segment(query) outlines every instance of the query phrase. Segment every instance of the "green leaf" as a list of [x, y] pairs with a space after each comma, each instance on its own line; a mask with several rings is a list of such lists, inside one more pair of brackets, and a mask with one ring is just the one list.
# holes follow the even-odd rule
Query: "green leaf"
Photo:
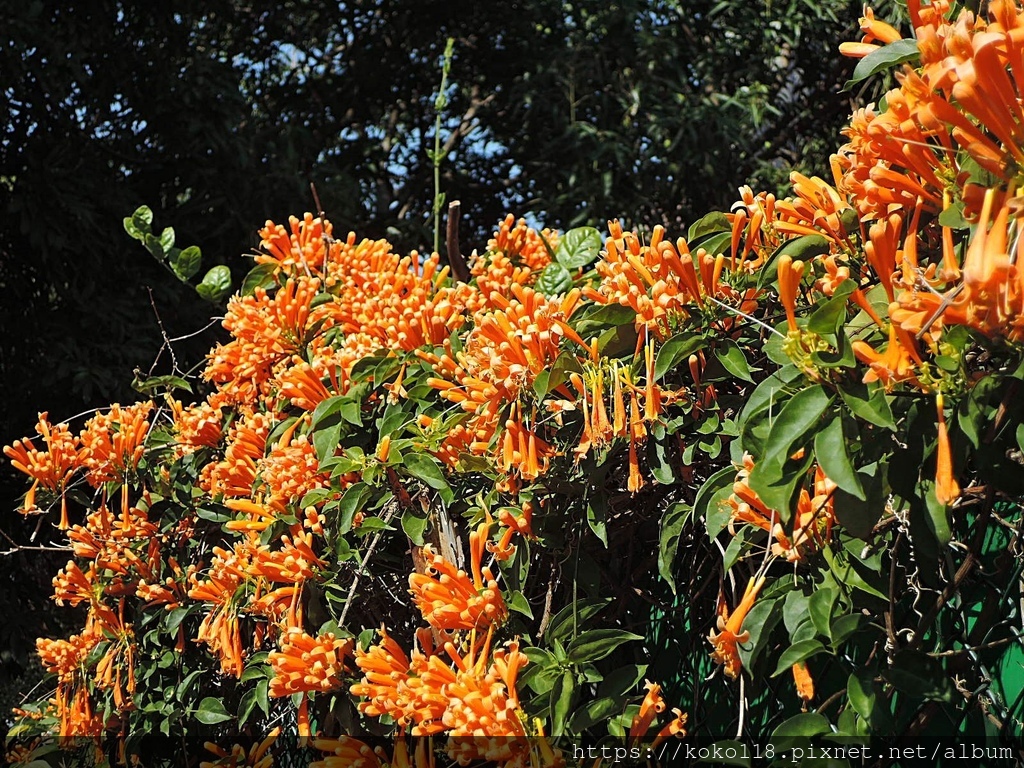
[[731, 248], [731, 232], [713, 233], [695, 243], [690, 243], [691, 250], [696, 256], [701, 248], [709, 255], [714, 256], [724, 253]]
[[549, 703], [552, 724], [550, 736], [557, 737], [564, 733], [566, 721], [572, 706], [573, 698], [575, 691], [575, 677], [571, 671], [565, 670], [561, 677], [557, 678], [550, 692]]
[[245, 670], [239, 679], [240, 682], [244, 683], [256, 679], [261, 679], [266, 677], [266, 669], [262, 664], [250, 665]]
[[550, 372], [547, 370], [543, 370], [537, 373], [533, 383], [533, 388], [538, 399], [543, 399], [550, 390], [549, 385]]
[[419, 514], [413, 509], [407, 509], [403, 514], [401, 520], [402, 529], [415, 546], [424, 546], [424, 533], [428, 524], [428, 520], [426, 516]]
[[169, 633], [175, 632], [189, 612], [189, 607], [182, 606], [167, 612], [165, 624], [165, 631]]
[[920, 699], [944, 701], [950, 704], [953, 700], [953, 689], [949, 679], [940, 661], [923, 652], [909, 649], [905, 649], [896, 653], [891, 668], [882, 672], [882, 676], [898, 690], [909, 695]]
[[611, 328], [603, 333], [598, 338], [598, 350], [605, 358], [631, 357], [636, 347], [638, 335], [636, 329], [632, 323]]
[[600, 697], [586, 703], [576, 711], [572, 718], [570, 728], [571, 732], [579, 733], [612, 716], [622, 710], [624, 704], [620, 698]]
[[269, 679], [265, 678], [257, 683], [256, 690], [256, 698], [257, 702], [266, 717], [269, 713]]
[[822, 636], [831, 637], [831, 613], [839, 592], [833, 587], [823, 587], [815, 590], [810, 596], [808, 602], [808, 613], [815, 628]]
[[674, 561], [679, 545], [679, 540], [682, 530], [691, 515], [692, 508], [684, 502], [678, 502], [668, 507], [662, 517], [660, 527], [658, 566], [659, 574], [668, 583], [674, 595], [676, 591], [676, 587], [672, 571]]
[[705, 340], [701, 335], [693, 333], [682, 333], [668, 339], [657, 351], [654, 372], [656, 380], [661, 380], [667, 372], [673, 369], [682, 361], [688, 359], [690, 355], [695, 353], [705, 346]]
[[142, 241], [147, 250], [159, 261], [163, 261], [166, 255], [160, 241], [159, 237], [150, 233], [145, 233], [143, 237]]
[[533, 620], [533, 613], [531, 607], [522, 592], [517, 590], [511, 593], [508, 602], [508, 606], [510, 610], [515, 611]]
[[192, 278], [199, 271], [201, 263], [201, 252], [199, 247], [194, 245], [183, 249], [171, 263], [172, 268], [175, 273], [181, 280], [186, 281]]
[[450, 489], [440, 465], [434, 457], [421, 453], [413, 453], [405, 456], [403, 463], [404, 468], [409, 474], [425, 483], [429, 487], [441, 491]]
[[858, 482], [864, 490], [864, 499], [849, 493], [841, 487], [836, 489], [833, 497], [835, 513], [838, 520], [853, 536], [868, 541], [874, 526], [878, 521], [885, 508], [885, 501], [888, 493], [884, 480], [883, 469], [876, 461], [871, 464], [860, 468], [857, 473]]
[[698, 492], [693, 505], [693, 514], [697, 520], [704, 520], [706, 529], [711, 540], [715, 539], [721, 530], [725, 528], [731, 518], [731, 511], [725, 503], [732, 490], [736, 475], [736, 470], [732, 467], [726, 467], [714, 474], [705, 481]]
[[808, 602], [809, 596], [798, 590], [790, 590], [785, 596], [783, 613], [784, 621], [787, 630], [792, 639], [798, 627], [807, 620]]
[[333, 456], [340, 441], [343, 428], [343, 422], [341, 410], [346, 401], [345, 396], [338, 395], [327, 399], [318, 404], [312, 415], [311, 434], [313, 444], [320, 462], [324, 462]]
[[854, 709], [864, 720], [869, 721], [876, 702], [876, 696], [873, 683], [870, 679], [864, 679], [862, 675], [852, 674], [848, 677], [847, 695], [851, 705]]
[[823, 546], [821, 552], [837, 582], [856, 588], [872, 596], [888, 601], [888, 597], [880, 587], [870, 583], [865, 576], [857, 567], [856, 562], [852, 560], [842, 552], [835, 552], [828, 546]]
[[690, 225], [687, 234], [687, 241], [691, 244], [695, 243], [698, 239], [707, 235], [719, 232], [731, 232], [732, 226], [724, 213], [716, 211], [712, 211]]
[[606, 527], [607, 515], [607, 497], [600, 493], [595, 493], [588, 499], [586, 512], [588, 527], [607, 549], [608, 544]]
[[568, 380], [570, 373], [574, 372], [581, 375], [583, 371], [575, 354], [568, 351], [563, 351], [556, 359], [550, 370], [550, 374], [548, 378], [545, 395], [549, 393], [563, 384]]
[[257, 287], [269, 288], [275, 284], [274, 275], [278, 265], [271, 263], [263, 263], [255, 266], [248, 272], [242, 283], [240, 291], [241, 295], [245, 296], [252, 295]]
[[810, 355], [817, 366], [825, 368], [856, 368], [857, 362], [852, 345], [846, 335], [840, 331], [834, 336], [835, 342], [835, 349], [816, 350]]
[[385, 530], [396, 530], [387, 524], [384, 520], [379, 517], [374, 516], [370, 516], [365, 518], [358, 528], [354, 529], [355, 534], [361, 536], [365, 536], [373, 532]]
[[161, 233], [159, 237], [159, 242], [162, 249], [165, 253], [174, 247], [175, 239], [175, 233], [172, 227], [166, 227]]
[[736, 343], [731, 340], [727, 340], [715, 350], [715, 356], [729, 373], [742, 380], [753, 383], [753, 379], [746, 359], [742, 350]]
[[782, 244], [772, 255], [769, 261], [760, 271], [758, 278], [758, 287], [761, 288], [772, 285], [776, 281], [778, 260], [781, 255], [788, 255], [795, 260], [808, 261], [816, 256], [829, 253], [830, 248], [829, 241], [821, 235], [806, 235], [791, 239]]
[[208, 725], [220, 723], [232, 719], [232, 715], [228, 713], [219, 699], [212, 697], [206, 697], [200, 703], [195, 715], [197, 720], [202, 723]]
[[904, 63], [919, 60], [919, 51], [916, 39], [903, 39], [896, 41], [874, 51], [860, 60], [854, 70], [852, 77], [844, 86], [844, 90], [861, 81], [878, 73], [892, 68]]
[[781, 522], [788, 526], [791, 520], [797, 491], [804, 481], [813, 461], [813, 455], [808, 452], [803, 459], [787, 461], [780, 466], [773, 462], [763, 461], [756, 464], [748, 479], [749, 485], [759, 496], [765, 506], [778, 512]]
[[831, 726], [827, 718], [820, 714], [812, 712], [799, 714], [786, 720], [775, 729], [771, 736], [770, 740], [773, 744], [783, 739], [790, 739], [802, 737], [807, 738], [817, 735], [831, 732]]
[[760, 463], [783, 466], [796, 448], [796, 443], [813, 428], [820, 424], [820, 418], [832, 401], [831, 397], [821, 385], [815, 385], [796, 393], [785, 405], [772, 423], [771, 428]]
[[648, 669], [648, 665], [640, 665], [630, 664], [619, 668], [606, 675], [599, 685], [597, 691], [597, 698], [609, 697], [621, 701], [622, 697], [632, 690], [643, 677]]
[[171, 391], [175, 389], [182, 389], [190, 393], [194, 392], [193, 391], [189, 382], [180, 377], [172, 375], [164, 375], [147, 378], [143, 380], [135, 379], [132, 383], [132, 388], [140, 393], [147, 394], [157, 390], [164, 390]]
[[254, 688], [245, 692], [241, 697], [237, 713], [239, 725], [244, 725], [255, 710], [257, 703], [257, 690]]
[[153, 212], [148, 206], [142, 205], [133, 212], [131, 219], [136, 229], [142, 233], [149, 233], [153, 219]]
[[536, 282], [536, 290], [546, 296], [553, 296], [561, 294], [569, 290], [572, 286], [572, 276], [568, 269], [561, 263], [551, 263], [541, 273]]
[[591, 264], [599, 258], [603, 243], [600, 232], [595, 227], [580, 227], [569, 230], [559, 241], [555, 256], [556, 261], [569, 270], [576, 270]]
[[[584, 598], [562, 608], [551, 620], [544, 634], [545, 639], [549, 644], [561, 638], [573, 635], [585, 625], [587, 621], [599, 612], [610, 602], [610, 598]], [[576, 621], [574, 627], [574, 612]]]
[[139, 229], [132, 217], [123, 217], [123, 227], [127, 234], [134, 239], [142, 241], [144, 237], [144, 233]]
[[643, 637], [623, 630], [613, 629], [596, 629], [580, 633], [569, 645], [567, 649], [567, 659], [573, 663], [590, 662], [599, 660], [609, 655], [625, 642], [644, 639]]
[[788, 670], [795, 664], [827, 649], [818, 640], [803, 640], [793, 644], [780, 655], [775, 670], [771, 676], [775, 677]]
[[741, 425], [745, 422], [749, 421], [761, 411], [771, 408], [782, 399], [782, 395], [788, 390], [793, 383], [802, 380], [802, 373], [794, 365], [788, 364], [765, 379], [757, 386], [747, 399], [739, 418]]
[[606, 305], [596, 305], [588, 311], [581, 309], [579, 322], [572, 324], [578, 333], [585, 341], [609, 328], [626, 324], [632, 325], [636, 318], [635, 310], [628, 306], [615, 303]]
[[[656, 481], [663, 485], [673, 485], [676, 481], [675, 474], [669, 454], [669, 448], [667, 444], [669, 440], [675, 441], [673, 437], [664, 436], [660, 439], [647, 440], [646, 453], [649, 468]], [[701, 446], [703, 450], [710, 452], [702, 443]]]
[[744, 622], [744, 629], [750, 632], [750, 641], [739, 646], [739, 653], [744, 667], [750, 669], [762, 653], [769, 645], [772, 633], [779, 621], [783, 619], [784, 607], [784, 600], [761, 597], [754, 605]]
[[343, 535], [351, 530], [355, 514], [363, 508], [372, 494], [372, 487], [360, 482], [352, 485], [345, 490], [338, 504], [339, 516], [337, 534]]
[[850, 446], [843, 429], [843, 421], [841, 417], [835, 417], [817, 433], [814, 440], [814, 453], [825, 475], [841, 488], [862, 501], [866, 499], [865, 493], [855, 469], [852, 465], [848, 452]]
[[836, 335], [846, 319], [846, 309], [849, 296], [857, 286], [855, 281], [849, 279], [842, 282], [835, 290], [833, 296], [819, 306], [808, 318], [807, 329], [820, 335]]
[[199, 518], [207, 520], [211, 522], [220, 523], [224, 523], [234, 518], [233, 515], [224, 512], [220, 510], [213, 510], [201, 507], [196, 510], [196, 514]]
[[858, 613], [853, 613], [840, 616], [835, 618], [831, 623], [829, 634], [832, 639], [833, 647], [836, 648], [860, 627], [866, 617], [862, 614]]
[[874, 425], [891, 430], [895, 430], [895, 423], [890, 405], [885, 396], [884, 389], [876, 383], [870, 386], [859, 383], [852, 383], [839, 388], [839, 392], [846, 405], [857, 416]]
[[231, 292], [231, 276], [229, 268], [223, 265], [217, 265], [208, 271], [200, 284], [196, 286], [196, 290], [202, 298], [212, 302], [222, 302]]

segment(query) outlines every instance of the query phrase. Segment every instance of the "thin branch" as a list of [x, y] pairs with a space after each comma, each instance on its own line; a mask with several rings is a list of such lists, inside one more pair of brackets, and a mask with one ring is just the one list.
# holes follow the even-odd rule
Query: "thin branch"
[[[351, 583], [338, 623], [339, 627], [344, 627], [345, 620], [350, 607], [361, 576], [366, 569], [366, 565], [380, 541], [384, 531], [382, 530], [376, 534], [364, 555]], [[397, 504], [393, 504], [383, 518], [383, 522], [387, 525], [394, 515], [397, 508]]]
[[149, 302], [159, 327], [163, 342], [149, 370], [148, 375], [152, 375], [165, 348], [167, 349], [171, 357], [173, 374], [177, 374], [179, 370], [177, 360], [172, 345], [161, 318], [154, 299], [152, 289], [147, 286], [147, 290], [149, 298]]
[[465, 260], [460, 252], [459, 236], [460, 201], [451, 201], [448, 207], [448, 213], [446, 237], [446, 243], [448, 258], [455, 279], [464, 283], [468, 283], [470, 279], [470, 273]]

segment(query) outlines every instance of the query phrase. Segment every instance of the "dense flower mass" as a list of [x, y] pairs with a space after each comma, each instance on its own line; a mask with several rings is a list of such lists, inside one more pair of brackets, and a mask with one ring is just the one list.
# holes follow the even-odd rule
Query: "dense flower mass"
[[[262, 228], [254, 269], [224, 315], [225, 340], [211, 350], [191, 404], [149, 382], [163, 398], [96, 412], [78, 433], [40, 413], [36, 435], [3, 449], [29, 486], [20, 511], [55, 523], [72, 557], [53, 579], [53, 600], [81, 612], [81, 632], [36, 643], [53, 690], [18, 714], [27, 735], [87, 736], [100, 751], [127, 764], [147, 748], [209, 737], [207, 765], [266, 767], [294, 741], [323, 753], [315, 768], [462, 765], [544, 768], [566, 765], [562, 735], [656, 751], [668, 738], [719, 738], [722, 728], [668, 705], [692, 691], [711, 690], [700, 706], [734, 720], [740, 738], [810, 730], [858, 744], [897, 720], [912, 734], [941, 706], [951, 723], [993, 682], [966, 661], [1012, 645], [1020, 627], [973, 607], [964, 588], [1002, 573], [1002, 598], [1016, 601], [1021, 478], [1024, 276], [1022, 269], [1024, 12], [1015, 1], [993, 0], [977, 12], [909, 2], [911, 38], [864, 9], [861, 38], [842, 51], [876, 66], [901, 61], [884, 104], [855, 111], [826, 178], [793, 172], [789, 197], [743, 188], [730, 212], [711, 212], [681, 233], [609, 222], [603, 239], [597, 229], [539, 230], [510, 214], [457, 281], [438, 254], [396, 253], [388, 241], [336, 238], [330, 221], [308, 214]], [[684, 631], [697, 637], [695, 658], [651, 658]], [[1015, 710], [992, 692], [982, 711], [1011, 723]], [[802, 720], [781, 725], [774, 709], [795, 704]], [[771, 710], [757, 733], [748, 716], [755, 705]], [[1007, 530], [1006, 552], [979, 550]], [[954, 648], [940, 647], [946, 630], [960, 632]]]

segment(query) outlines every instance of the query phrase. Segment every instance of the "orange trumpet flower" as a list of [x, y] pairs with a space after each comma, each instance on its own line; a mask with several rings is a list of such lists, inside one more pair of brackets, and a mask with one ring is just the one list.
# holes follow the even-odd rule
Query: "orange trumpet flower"
[[736, 679], [743, 665], [738, 654], [738, 646], [749, 639], [749, 632], [742, 631], [742, 625], [765, 582], [765, 576], [751, 577], [739, 605], [730, 613], [723, 597], [719, 598], [719, 613], [717, 621], [718, 631], [709, 633], [709, 640], [715, 649], [710, 656], [716, 663], [724, 665], [725, 675]]

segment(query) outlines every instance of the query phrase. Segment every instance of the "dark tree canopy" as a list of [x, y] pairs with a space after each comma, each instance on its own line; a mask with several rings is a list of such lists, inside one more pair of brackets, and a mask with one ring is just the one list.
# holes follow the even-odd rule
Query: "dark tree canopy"
[[[147, 370], [161, 344], [159, 319], [170, 337], [192, 333], [220, 310], [170, 275], [123, 232], [121, 219], [143, 203], [154, 209], [158, 226], [174, 226], [180, 243], [201, 245], [207, 265], [225, 262], [239, 279], [249, 265], [237, 256], [256, 245], [254, 231], [264, 220], [315, 209], [310, 182], [338, 231], [388, 238], [399, 247], [428, 249], [432, 239], [434, 106], [446, 38], [456, 39], [442, 127], [441, 190], [462, 203], [463, 248], [483, 247], [495, 222], [509, 210], [561, 228], [619, 217], [629, 223], [662, 221], [676, 230], [696, 213], [732, 203], [728, 191], [746, 182], [776, 189], [793, 169], [822, 173], [851, 103], [839, 89], [852, 68], [835, 54], [839, 42], [854, 37], [860, 0], [733, 2], [647, 0], [505, 3], [451, 2], [242, 3], [231, 0], [185, 0], [171, 4], [37, 1], [7, 4], [0, 48], [5, 122], [0, 140], [0, 285], [6, 297], [0, 306], [0, 421], [4, 443], [31, 432], [38, 409], [60, 420], [100, 403], [131, 398], [132, 369]], [[175, 343], [180, 363], [197, 364], [210, 342], [209, 335]], [[16, 486], [3, 468], [4, 529], [13, 532]]]

